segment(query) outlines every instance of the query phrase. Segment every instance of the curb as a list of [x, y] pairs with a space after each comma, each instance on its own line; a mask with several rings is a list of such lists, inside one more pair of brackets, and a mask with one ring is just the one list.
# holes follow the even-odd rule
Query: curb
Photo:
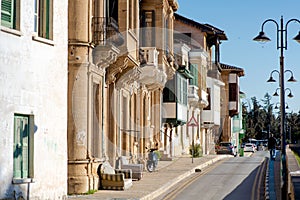
[[153, 193], [148, 194], [140, 199], [141, 200], [151, 200], [158, 197], [162, 194], [168, 190], [176, 184], [185, 178], [189, 176], [194, 173], [197, 168], [204, 168], [216, 162], [225, 158], [230, 157], [228, 156], [219, 156], [217, 157], [212, 159], [195, 167], [181, 175], [171, 180], [164, 185], [159, 189], [155, 191], [151, 192]]
[[269, 172], [270, 174], [269, 169], [269, 159], [267, 162], [266, 170], [265, 185], [265, 200], [269, 200], [270, 199], [269, 190]]

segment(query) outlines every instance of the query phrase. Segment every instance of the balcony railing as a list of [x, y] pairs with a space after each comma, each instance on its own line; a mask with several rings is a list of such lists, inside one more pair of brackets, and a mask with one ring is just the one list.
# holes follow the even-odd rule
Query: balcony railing
[[148, 66], [146, 65], [150, 66], [149, 65], [157, 67], [158, 65], [158, 56], [159, 52], [157, 51], [156, 47], [141, 47], [140, 50], [141, 62], [142, 66]]
[[188, 96], [189, 100], [195, 100], [197, 103], [199, 99], [198, 93], [198, 89], [199, 89], [197, 86], [193, 85], [189, 85], [188, 90]]
[[111, 18], [99, 17], [93, 17], [92, 20], [92, 26], [93, 36], [92, 41], [96, 46], [99, 45], [106, 45], [107, 43], [111, 43], [117, 46], [121, 46], [124, 42], [124, 38], [122, 34], [120, 33], [118, 24], [116, 20], [110, 17]]

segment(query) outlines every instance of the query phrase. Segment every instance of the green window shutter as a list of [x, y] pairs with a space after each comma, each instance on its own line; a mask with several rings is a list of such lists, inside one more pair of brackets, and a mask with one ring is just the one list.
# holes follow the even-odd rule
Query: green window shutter
[[1, 25], [10, 28], [14, 28], [14, 0], [2, 0], [1, 3]]
[[187, 99], [188, 95], [187, 88], [187, 79], [183, 81], [183, 104], [186, 105], [187, 105]]
[[13, 172], [14, 170], [13, 176], [16, 178], [21, 178], [21, 162], [22, 158], [21, 147], [20, 149], [21, 145], [20, 136], [22, 120], [18, 117], [15, 117], [14, 122], [14, 150], [13, 154], [14, 160], [13, 159], [14, 166], [13, 164], [14, 169]]
[[46, 0], [46, 27], [45, 27], [46, 29], [45, 38], [50, 39], [50, 0]]
[[[38, 36], [41, 37], [48, 39], [52, 38], [51, 37], [50, 29], [52, 28], [51, 21], [52, 12], [51, 14], [51, 1], [53, 0], [39, 0], [38, 3], [38, 14], [37, 19], [38, 17], [38, 23], [37, 27], [38, 31]], [[35, 14], [36, 16], [36, 13]], [[36, 30], [36, 27], [35, 28]]]
[[197, 86], [198, 82], [198, 73], [197, 64], [190, 64], [189, 69], [190, 67], [190, 71], [193, 76], [193, 78], [189, 80], [190, 85], [194, 85]]
[[28, 176], [28, 166], [29, 162], [28, 157], [28, 153], [29, 147], [28, 149], [29, 139], [29, 130], [28, 117], [24, 116], [15, 116], [14, 121], [14, 178], [27, 178]]
[[21, 131], [22, 147], [22, 178], [27, 178], [28, 176], [28, 169], [29, 159], [28, 161], [29, 153], [29, 134], [29, 128], [28, 117], [24, 117], [23, 120], [23, 126]]

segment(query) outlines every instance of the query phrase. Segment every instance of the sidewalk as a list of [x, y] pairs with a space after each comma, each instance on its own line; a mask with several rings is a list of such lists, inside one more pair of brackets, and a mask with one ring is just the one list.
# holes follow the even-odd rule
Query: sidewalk
[[68, 199], [75, 200], [98, 199], [104, 200], [119, 199], [125, 200], [126, 199], [131, 199], [148, 200], [153, 199], [165, 192], [177, 183], [193, 173], [194, 173], [196, 168], [202, 169], [207, 166], [219, 160], [229, 157], [228, 155], [208, 155], [203, 157], [197, 158], [193, 158], [193, 164], [191, 156], [183, 156], [174, 158], [173, 161], [159, 161], [157, 171], [150, 173], [145, 170], [143, 178], [139, 181], [133, 181], [133, 186], [129, 189], [124, 191], [104, 190], [100, 190], [95, 193], [91, 195], [74, 195], [68, 196]]
[[279, 151], [277, 151], [275, 160], [273, 160], [269, 158], [268, 170], [267, 171], [266, 178], [267, 176], [266, 183], [266, 194], [265, 199], [276, 200], [276, 199], [279, 200], [281, 199], [281, 173], [280, 175], [281, 169], [281, 152]]

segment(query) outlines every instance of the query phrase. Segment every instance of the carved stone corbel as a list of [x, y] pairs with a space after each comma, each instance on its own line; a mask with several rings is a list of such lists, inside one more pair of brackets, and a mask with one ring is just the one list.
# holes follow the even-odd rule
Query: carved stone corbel
[[128, 59], [127, 55], [121, 55], [123, 56], [119, 56], [116, 62], [110, 65], [107, 69], [106, 78], [106, 82], [107, 84], [111, 84], [111, 83], [115, 82], [117, 77], [116, 77], [118, 73], [120, 73], [125, 69], [127, 68], [128, 64]]
[[93, 59], [93, 61], [98, 67], [103, 69], [108, 67], [117, 60], [119, 53], [120, 55], [120, 50], [116, 47], [113, 45], [109, 45], [101, 46], [103, 45], [99, 45], [94, 48], [92, 53]]

